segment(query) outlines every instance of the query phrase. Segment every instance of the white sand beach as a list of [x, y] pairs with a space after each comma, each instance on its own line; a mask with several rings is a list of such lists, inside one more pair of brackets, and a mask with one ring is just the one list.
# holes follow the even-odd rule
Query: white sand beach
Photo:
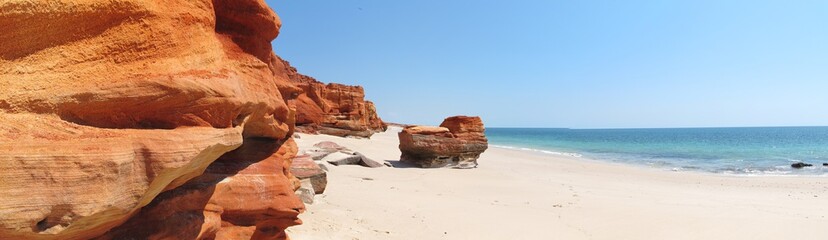
[[315, 201], [301, 217], [305, 224], [288, 229], [291, 238], [304, 240], [323, 239], [828, 239], [828, 177], [731, 176], [690, 172], [678, 172], [517, 150], [491, 148], [482, 155], [477, 169], [425, 169], [406, 167], [397, 162], [399, 155], [397, 135], [397, 127], [366, 140], [302, 134], [298, 141], [300, 149], [321, 141], [333, 141], [378, 160], [390, 160], [396, 168], [369, 168], [358, 166], [329, 166], [327, 191], [315, 197]]

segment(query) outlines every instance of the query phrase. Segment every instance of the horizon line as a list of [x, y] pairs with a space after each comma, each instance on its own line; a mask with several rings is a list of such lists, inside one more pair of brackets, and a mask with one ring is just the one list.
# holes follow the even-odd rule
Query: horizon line
[[693, 127], [689, 127], [685, 126], [681, 127], [607, 127], [585, 128], [561, 127], [504, 127], [502, 126], [486, 127], [487, 129], [492, 128], [499, 128], [522, 129], [559, 129], [582, 130], [624, 130], [647, 129], [705, 129], [728, 128], [805, 128], [824, 127], [828, 127], [828, 125], [813, 125], [809, 126], [803, 125], [788, 125], [786, 126], [715, 126]]

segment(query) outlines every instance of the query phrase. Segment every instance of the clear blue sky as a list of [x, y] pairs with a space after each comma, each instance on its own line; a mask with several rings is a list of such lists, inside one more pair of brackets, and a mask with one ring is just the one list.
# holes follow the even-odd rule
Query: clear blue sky
[[281, 35], [274, 42], [275, 51], [304, 73], [322, 81], [363, 85], [368, 98], [376, 103], [381, 117], [390, 122], [437, 124], [445, 117], [453, 115], [481, 115], [488, 127], [551, 127], [596, 128], [756, 126], [828, 126], [828, 1], [708, 1], [704, 0], [672, 1], [531, 1], [343, 0], [329, 1], [307, 0], [267, 1], [283, 20]]

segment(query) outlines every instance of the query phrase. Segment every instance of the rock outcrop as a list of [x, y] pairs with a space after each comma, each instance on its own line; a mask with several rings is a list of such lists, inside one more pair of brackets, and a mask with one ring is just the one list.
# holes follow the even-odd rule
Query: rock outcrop
[[401, 161], [411, 163], [424, 168], [450, 167], [463, 168], [473, 168], [477, 166], [477, 159], [488, 147], [487, 140], [484, 134], [485, 129], [481, 119], [478, 117], [456, 116], [447, 118], [439, 127], [419, 126], [410, 126], [405, 128], [399, 133], [401, 156]]
[[309, 133], [318, 133], [344, 137], [348, 136], [357, 137], [369, 137], [375, 133], [385, 131], [388, 127], [378, 116], [373, 102], [365, 100], [364, 89], [360, 86], [351, 86], [333, 83], [324, 84], [311, 77], [300, 74], [295, 68], [291, 67], [287, 61], [283, 61], [292, 83], [303, 90], [292, 103], [297, 110], [296, 122], [298, 131]]
[[31, 1], [0, 1], [0, 103], [0, 239], [285, 239], [284, 228], [300, 223], [296, 216], [305, 208], [293, 192], [299, 184], [288, 169], [297, 149], [291, 138], [296, 115], [286, 102], [302, 90], [290, 83], [287, 67], [272, 51], [270, 43], [279, 33], [280, 19], [262, 0], [193, 0], [189, 1], [143, 0]]
[[290, 158], [296, 154], [296, 144], [291, 140], [283, 143], [262, 139], [247, 139], [241, 147], [224, 155], [214, 162], [199, 176], [179, 187], [162, 193], [156, 199], [128, 221], [106, 233], [101, 239], [285, 239], [284, 228], [298, 224], [297, 215], [304, 207], [297, 197], [291, 194], [299, 183], [286, 172]]

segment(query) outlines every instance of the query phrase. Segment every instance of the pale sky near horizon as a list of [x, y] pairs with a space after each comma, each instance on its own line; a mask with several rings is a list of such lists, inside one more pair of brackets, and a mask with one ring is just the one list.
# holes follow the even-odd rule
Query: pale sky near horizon
[[321, 81], [363, 85], [368, 99], [376, 103], [380, 115], [385, 121], [421, 124], [439, 124], [443, 118], [453, 115], [481, 115], [488, 127], [644, 128], [653, 127], [814, 126], [828, 126], [828, 1], [582, 1], [515, 0], [511, 1], [359, 0], [320, 1], [316, 0], [266, 0], [283, 20], [281, 35], [273, 42], [275, 51], [303, 73]]

